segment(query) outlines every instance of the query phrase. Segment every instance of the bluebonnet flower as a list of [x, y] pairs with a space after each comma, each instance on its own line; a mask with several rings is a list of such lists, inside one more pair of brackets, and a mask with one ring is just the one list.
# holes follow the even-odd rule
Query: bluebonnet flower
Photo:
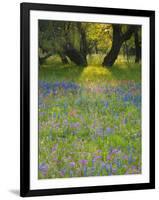
[[116, 174], [117, 170], [116, 168], [112, 168], [112, 173], [115, 174]]
[[111, 150], [112, 155], [113, 154], [117, 154], [121, 152], [119, 149], [115, 149], [115, 148]]
[[80, 123], [78, 122], [74, 123], [71, 123], [70, 126], [72, 128], [78, 128], [80, 125]]
[[113, 129], [109, 127], [106, 128], [106, 133], [110, 134], [111, 132], [112, 134]]
[[71, 162], [69, 163], [70, 167], [75, 167], [75, 162]]
[[134, 165], [133, 164], [131, 168], [133, 169], [131, 170], [136, 170], [138, 168]]
[[125, 154], [122, 158], [124, 159], [122, 160], [128, 160], [128, 156], [126, 155]]
[[121, 160], [118, 158], [114, 160], [116, 161], [115, 162], [118, 168], [121, 168], [122, 166]]
[[97, 160], [102, 158], [102, 156], [101, 156], [97, 155], [99, 156], [95, 156], [92, 161], [95, 162]]
[[109, 104], [107, 101], [105, 102], [104, 103], [104, 107], [107, 108], [108, 108]]
[[73, 171], [71, 170], [69, 171], [70, 177], [73, 177]]
[[52, 152], [56, 151], [58, 146], [58, 144], [55, 144], [52, 148]]
[[128, 164], [131, 164], [133, 161], [132, 155], [131, 153], [128, 157]]
[[113, 154], [109, 153], [106, 158], [107, 160], [111, 160], [112, 156], [112, 155]]
[[60, 171], [61, 176], [65, 176], [66, 170], [65, 168]]
[[43, 175], [44, 177], [47, 173], [48, 169], [48, 165], [46, 163], [42, 163], [39, 165], [39, 169]]
[[41, 87], [44, 91], [44, 96], [46, 96], [50, 94], [51, 92], [55, 95], [57, 94], [57, 90], [59, 89], [63, 89], [65, 92], [69, 90], [71, 91], [75, 91], [80, 88], [79, 87], [77, 84], [76, 84], [72, 82], [58, 82], [58, 81], [52, 84], [52, 83], [41, 81], [39, 81], [39, 87]]
[[112, 165], [107, 163], [105, 165], [106, 170], [109, 176], [110, 175], [112, 174]]
[[87, 176], [87, 167], [85, 165], [83, 168], [84, 172], [84, 176]]
[[94, 175], [95, 169], [95, 167], [93, 165], [91, 168], [91, 175]]

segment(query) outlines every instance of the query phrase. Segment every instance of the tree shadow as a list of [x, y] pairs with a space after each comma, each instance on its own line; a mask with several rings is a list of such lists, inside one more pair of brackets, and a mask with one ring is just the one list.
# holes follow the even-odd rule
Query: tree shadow
[[53, 63], [46, 64], [42, 66], [41, 67], [39, 71], [39, 78], [40, 80], [53, 81], [60, 81], [65, 80], [74, 81], [78, 80], [78, 79], [85, 68], [85, 67], [78, 66], [72, 63], [67, 64], [63, 64], [60, 62], [51, 62]]

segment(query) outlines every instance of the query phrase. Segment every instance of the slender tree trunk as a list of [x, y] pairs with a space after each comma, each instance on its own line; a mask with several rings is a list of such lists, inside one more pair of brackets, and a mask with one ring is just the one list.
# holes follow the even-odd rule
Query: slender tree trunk
[[98, 49], [97, 42], [95, 42], [95, 53], [98, 54]]
[[117, 58], [120, 51], [121, 45], [122, 47], [123, 42], [127, 41], [131, 37], [133, 32], [134, 32], [134, 26], [129, 26], [127, 31], [123, 34], [121, 31], [121, 26], [116, 24], [114, 24], [112, 25], [113, 29], [113, 35], [112, 46], [108, 54], [105, 56], [102, 64], [104, 65], [102, 66], [112, 67], [115, 62], [115, 61]]
[[77, 25], [80, 35], [80, 53], [82, 54], [83, 58], [85, 60], [86, 66], [87, 64], [87, 56], [88, 50], [86, 36], [86, 32], [84, 28], [82, 26], [81, 22], [78, 22]]
[[135, 45], [135, 57], [136, 55], [135, 59], [135, 63], [138, 63], [140, 61], [141, 57], [141, 49], [139, 41], [138, 32], [138, 31], [137, 29], [134, 33]]
[[[80, 49], [79, 51], [75, 48], [74, 47], [70, 41], [71, 41], [70, 38], [70, 33], [69, 35], [70, 31], [71, 23], [67, 23], [67, 26], [65, 26], [65, 45], [63, 47], [63, 51], [66, 56], [73, 62], [77, 65], [82, 66], [87, 66], [86, 51], [86, 36], [85, 31], [81, 30], [80, 35]], [[78, 27], [80, 25], [77, 25], [77, 26], [78, 30], [80, 27]]]
[[126, 57], [128, 64], [129, 62], [129, 49], [126, 41], [125, 40], [124, 45], [125, 57]]

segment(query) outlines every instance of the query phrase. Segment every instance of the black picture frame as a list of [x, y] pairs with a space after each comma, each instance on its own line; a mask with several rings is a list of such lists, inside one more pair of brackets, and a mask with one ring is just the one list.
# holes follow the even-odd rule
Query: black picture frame
[[[20, 138], [20, 195], [23, 197], [33, 196], [48, 195], [72, 194], [81, 193], [107, 192], [110, 191], [136, 190], [143, 189], [151, 189], [155, 188], [155, 11], [143, 10], [119, 9], [113, 8], [91, 7], [60, 5], [39, 4], [31, 3], [21, 3], [20, 8], [21, 14], [20, 18], [21, 22], [21, 60], [20, 64], [21, 70], [21, 83], [20, 81], [21, 105], [20, 109], [21, 111], [20, 116], [21, 120], [20, 125], [21, 126], [20, 131], [21, 133]], [[30, 37], [29, 33], [30, 29], [30, 10], [45, 11], [75, 12], [78, 13], [91, 13], [112, 15], [121, 16], [119, 15], [128, 16], [148, 17], [150, 20], [150, 38], [148, 38], [150, 41], [150, 76], [149, 74], [150, 80], [150, 128], [149, 133], [150, 139], [149, 143], [150, 147], [150, 179], [149, 183], [124, 184], [120, 185], [110, 185], [82, 187], [50, 189], [45, 189], [31, 190], [30, 187], [30, 75], [29, 77], [30, 69], [30, 55], [29, 57], [30, 49], [30, 43], [29, 45]]]

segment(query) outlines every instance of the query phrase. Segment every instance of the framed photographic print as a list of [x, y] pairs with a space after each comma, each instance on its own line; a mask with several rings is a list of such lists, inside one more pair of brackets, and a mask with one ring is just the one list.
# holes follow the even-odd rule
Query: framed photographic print
[[155, 11], [138, 10], [73, 6], [26, 3], [21, 3], [21, 10], [21, 176], [20, 193], [23, 197], [28, 196], [97, 192], [148, 189], [155, 188]]

